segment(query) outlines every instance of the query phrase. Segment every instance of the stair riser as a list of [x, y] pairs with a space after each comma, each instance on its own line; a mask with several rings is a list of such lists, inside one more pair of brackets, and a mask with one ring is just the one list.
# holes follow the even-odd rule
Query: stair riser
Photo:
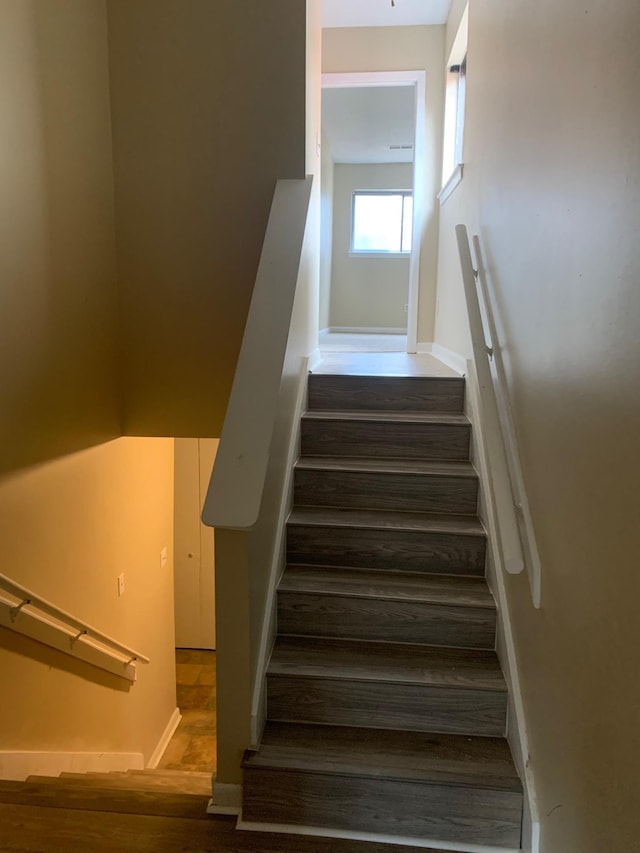
[[475, 477], [451, 477], [438, 475], [386, 473], [368, 473], [302, 469], [295, 470], [294, 481], [294, 499], [296, 505], [408, 511], [440, 512], [460, 514], [474, 514], [477, 508], [478, 483]]
[[459, 425], [376, 423], [352, 421], [329, 421], [307, 420], [303, 418], [301, 426], [301, 449], [304, 456], [342, 456], [376, 458], [380, 457], [456, 461], [469, 460], [470, 425]]
[[494, 649], [496, 620], [494, 610], [475, 607], [446, 606], [420, 602], [287, 592], [279, 591], [278, 596], [278, 633], [294, 635], [440, 645], [467, 648]]
[[387, 411], [462, 413], [464, 404], [464, 379], [453, 379], [418, 377], [369, 377], [342, 375], [325, 375], [311, 374], [309, 378], [308, 395], [308, 409], [315, 410]]
[[391, 683], [360, 682], [337, 679], [278, 675], [267, 677], [267, 711], [269, 720], [327, 724], [467, 735], [503, 736], [505, 731], [507, 700], [506, 693], [466, 689]]
[[484, 576], [486, 541], [484, 536], [347, 527], [334, 527], [315, 525], [289, 525], [287, 531], [287, 559], [289, 563], [339, 566], [380, 570], [395, 570], [449, 574]]
[[402, 781], [264, 769], [245, 769], [244, 783], [243, 820], [254, 822], [271, 822], [322, 827], [416, 838], [433, 839], [454, 843], [520, 847], [522, 798], [520, 794], [510, 792]]

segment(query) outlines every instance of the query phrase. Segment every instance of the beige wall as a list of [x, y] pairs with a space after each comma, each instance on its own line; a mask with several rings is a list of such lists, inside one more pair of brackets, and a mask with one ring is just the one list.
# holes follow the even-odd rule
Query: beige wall
[[[176, 707], [173, 629], [173, 494], [173, 444], [172, 440], [124, 438], [7, 476], [0, 484], [0, 560], [5, 574], [103, 632], [149, 656], [151, 664], [138, 666], [138, 680], [134, 685], [12, 632], [0, 628], [0, 666], [6, 697], [0, 705], [0, 746], [1, 750], [143, 752], [148, 760]], [[117, 577], [122, 571], [125, 576], [125, 595], [117, 596]], [[167, 546], [170, 562], [161, 570], [160, 551]]]
[[328, 328], [330, 320], [330, 302], [331, 272], [333, 245], [333, 215], [334, 193], [334, 162], [328, 141], [323, 133], [322, 137], [321, 160], [321, 229], [319, 299], [319, 326], [321, 330]]
[[33, 0], [0, 0], [0, 101], [2, 108], [0, 127], [0, 373], [0, 474], [106, 440], [119, 434], [115, 344], [116, 296], [106, 19], [105, 3], [80, 0], [52, 3]]
[[413, 164], [336, 164], [334, 172], [333, 251], [332, 255], [330, 327], [405, 328], [408, 320], [403, 306], [408, 302], [409, 258], [350, 257], [352, 193], [358, 189], [411, 189], [413, 184]]
[[[171, 563], [160, 573], [159, 551], [172, 540], [172, 446], [164, 441], [112, 440], [121, 433], [117, 387], [116, 280], [106, 3], [81, 0], [0, 0], [0, 163], [0, 413], [0, 560], [2, 572], [152, 658], [151, 666], [139, 668], [139, 681], [127, 692], [121, 680], [5, 630], [0, 633], [0, 665], [6, 696], [0, 707], [0, 750], [23, 750], [152, 752], [175, 706]], [[117, 575], [125, 572], [125, 596], [117, 598]]]
[[640, 464], [640, 334], [640, 253], [636, 234], [640, 193], [640, 120], [638, 110], [640, 8], [635, 0], [623, 0], [614, 7], [600, 0], [528, 3], [523, 0], [481, 0], [471, 3], [464, 180], [442, 209], [437, 342], [468, 355], [460, 278], [454, 253], [453, 226], [463, 220], [479, 231], [489, 267], [491, 288], [500, 314], [511, 395], [525, 475], [542, 557], [542, 611], [533, 611], [525, 577], [507, 578], [529, 727], [531, 758], [540, 803], [543, 853], [594, 853], [637, 848], [640, 829], [637, 789], [640, 691], [637, 680], [638, 620], [638, 536]]
[[444, 91], [444, 56], [445, 26], [424, 26], [414, 27], [329, 29], [323, 32], [323, 72], [426, 70], [426, 158], [422, 191], [425, 201], [425, 226], [421, 245], [420, 286], [418, 317], [418, 342], [433, 341], [434, 327], [438, 240], [438, 219], [439, 211], [436, 196], [440, 189]]
[[119, 271], [123, 328], [123, 380], [126, 434], [219, 436], [240, 344], [275, 183], [278, 178], [305, 176], [305, 0], [238, 0], [223, 4], [197, 0], [109, 0], [109, 45]]

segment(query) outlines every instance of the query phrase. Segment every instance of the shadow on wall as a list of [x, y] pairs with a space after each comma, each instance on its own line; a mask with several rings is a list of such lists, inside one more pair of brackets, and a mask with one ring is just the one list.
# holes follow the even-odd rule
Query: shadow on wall
[[[81, 679], [115, 691], [129, 692], [132, 685], [128, 680], [107, 672], [22, 635], [0, 626], [0, 649], [42, 664], [50, 669], [66, 672]], [[47, 699], [42, 699], [45, 704]]]

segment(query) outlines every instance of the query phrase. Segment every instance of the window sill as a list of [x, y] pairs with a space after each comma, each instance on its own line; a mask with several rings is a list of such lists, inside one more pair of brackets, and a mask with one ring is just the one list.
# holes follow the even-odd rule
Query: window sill
[[349, 251], [349, 258], [372, 259], [378, 259], [382, 258], [393, 259], [410, 259], [412, 253], [408, 252], [397, 253], [393, 252], [357, 252]]
[[464, 164], [461, 163], [457, 165], [449, 178], [442, 188], [438, 195], [441, 206], [445, 201], [450, 196], [461, 181], [463, 176], [463, 172]]

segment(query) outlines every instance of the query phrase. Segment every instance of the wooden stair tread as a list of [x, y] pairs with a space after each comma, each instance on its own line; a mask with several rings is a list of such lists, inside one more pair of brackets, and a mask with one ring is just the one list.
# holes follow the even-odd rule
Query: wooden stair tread
[[418, 574], [413, 572], [391, 572], [309, 566], [288, 565], [281, 579], [278, 590], [282, 592], [318, 594], [325, 596], [343, 596], [419, 602], [443, 605], [476, 607], [495, 610], [495, 602], [485, 580], [477, 577]]
[[477, 474], [470, 462], [448, 462], [414, 459], [407, 460], [403, 459], [380, 458], [372, 459], [357, 457], [303, 456], [297, 462], [295, 466], [296, 470], [315, 470], [368, 473], [389, 473], [472, 478], [477, 480]]
[[122, 773], [84, 773], [63, 772], [58, 778], [84, 783], [88, 785], [103, 786], [131, 790], [154, 790], [165, 792], [210, 795], [211, 789], [211, 774], [204, 774], [204, 778], [191, 777], [181, 772], [174, 776], [167, 776], [161, 771], [140, 771], [139, 775], [128, 772]]
[[103, 781], [100, 785], [94, 777], [92, 782], [85, 779], [31, 776], [25, 781], [9, 787], [4, 782], [0, 782], [0, 797], [2, 801], [20, 804], [35, 802], [39, 805], [48, 807], [84, 810], [206, 819], [206, 809], [211, 795], [167, 790], [154, 790], [123, 787]]
[[344, 527], [424, 532], [479, 536], [485, 536], [486, 532], [480, 520], [475, 516], [432, 513], [408, 512], [381, 510], [366, 510], [320, 507], [294, 507], [288, 519], [288, 524], [293, 525]]
[[522, 789], [506, 740], [502, 738], [474, 737], [388, 730], [272, 722], [267, 721], [259, 751], [245, 754], [243, 766], [248, 768], [304, 771], [323, 774], [392, 779], [403, 781], [437, 782], [441, 784], [518, 792]]
[[302, 416], [302, 419], [308, 421], [347, 421], [391, 423], [430, 424], [460, 426], [469, 426], [470, 422], [464, 414], [429, 412], [403, 412], [376, 410], [369, 411], [361, 410], [316, 410], [307, 410]]
[[483, 690], [497, 692], [506, 692], [506, 685], [495, 652], [415, 645], [288, 636], [278, 636], [267, 672], [268, 676], [298, 676], [353, 681], [372, 681]]

